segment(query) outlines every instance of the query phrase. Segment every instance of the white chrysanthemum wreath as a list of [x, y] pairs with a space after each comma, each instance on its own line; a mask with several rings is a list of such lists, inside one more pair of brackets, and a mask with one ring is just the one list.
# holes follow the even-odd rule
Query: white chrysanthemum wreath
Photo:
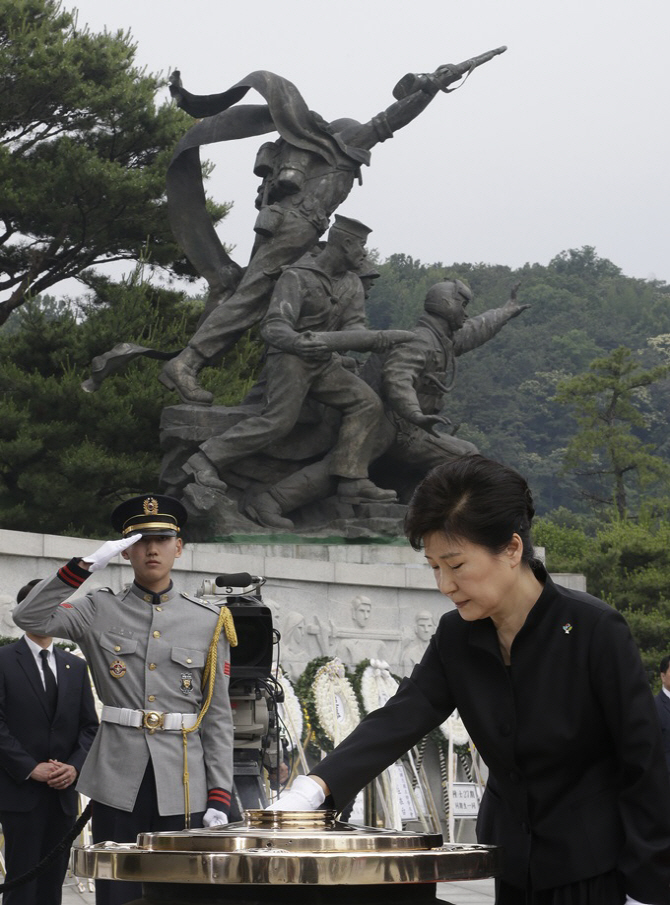
[[398, 687], [398, 682], [390, 673], [389, 664], [384, 661], [371, 659], [360, 675], [360, 693], [365, 713], [369, 713], [382, 707], [395, 693]]
[[333, 658], [319, 668], [314, 677], [312, 688], [316, 715], [323, 731], [335, 746], [350, 734], [360, 721], [360, 712], [353, 687], [345, 672], [345, 666], [339, 658]]

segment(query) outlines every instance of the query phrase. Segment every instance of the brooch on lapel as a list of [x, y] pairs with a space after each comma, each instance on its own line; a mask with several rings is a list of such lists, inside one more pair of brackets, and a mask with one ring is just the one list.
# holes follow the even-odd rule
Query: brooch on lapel
[[573, 627], [571, 623], [567, 623], [562, 626], [562, 627], [565, 634], [569, 634], [572, 630]]

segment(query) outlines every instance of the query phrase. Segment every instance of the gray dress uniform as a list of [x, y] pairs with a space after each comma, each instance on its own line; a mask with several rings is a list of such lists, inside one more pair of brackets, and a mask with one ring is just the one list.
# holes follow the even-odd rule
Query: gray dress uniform
[[[208, 650], [218, 621], [219, 607], [171, 589], [159, 596], [143, 590], [136, 584], [116, 595], [109, 589], [96, 589], [84, 597], [70, 598], [90, 573], [74, 558], [53, 577], [42, 581], [14, 611], [15, 622], [26, 630], [76, 640], [90, 665], [97, 692], [105, 706], [101, 727], [82, 770], [77, 787], [87, 797], [121, 810], [132, 811], [149, 759], [153, 765], [160, 816], [185, 813], [183, 774], [183, 735], [179, 729], [148, 728], [159, 719], [150, 714], [186, 715], [182, 725], [193, 725], [207, 695], [200, 688]], [[214, 695], [199, 728], [188, 734], [188, 756], [190, 811], [201, 812], [210, 807], [228, 813], [232, 783], [233, 720], [228, 692], [230, 665], [229, 644], [224, 630], [219, 640]], [[105, 721], [105, 712], [125, 720], [128, 711], [144, 711], [145, 728]], [[171, 724], [182, 721], [171, 715]]]

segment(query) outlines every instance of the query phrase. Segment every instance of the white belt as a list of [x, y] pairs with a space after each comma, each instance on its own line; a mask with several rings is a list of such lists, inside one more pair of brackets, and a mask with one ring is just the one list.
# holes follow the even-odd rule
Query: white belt
[[101, 721], [139, 729], [177, 731], [194, 727], [197, 721], [198, 713], [171, 713], [115, 707], [103, 704], [101, 716]]

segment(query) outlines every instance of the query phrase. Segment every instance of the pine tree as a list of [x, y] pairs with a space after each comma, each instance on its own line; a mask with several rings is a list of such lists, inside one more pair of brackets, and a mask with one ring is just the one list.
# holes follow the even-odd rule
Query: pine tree
[[670, 374], [670, 365], [664, 364], [645, 370], [628, 348], [620, 347], [606, 357], [595, 359], [587, 372], [559, 382], [555, 400], [574, 407], [578, 428], [567, 445], [565, 461], [585, 482], [584, 493], [598, 504], [614, 504], [619, 519], [625, 519], [629, 510], [631, 486], [645, 487], [658, 480], [667, 488], [670, 484], [670, 465], [655, 453], [653, 445], [643, 439], [647, 424], [644, 412], [644, 390]]
[[[155, 97], [162, 80], [134, 66], [135, 46], [128, 32], [94, 34], [78, 27], [73, 16], [53, 0], [0, 0], [0, 325], [27, 300], [69, 278], [80, 278], [90, 269], [109, 262], [145, 260], [188, 275], [192, 271], [172, 238], [166, 214], [165, 174], [174, 145], [191, 124], [190, 119], [168, 102], [156, 108]], [[211, 209], [215, 220], [224, 214], [225, 205]]]

